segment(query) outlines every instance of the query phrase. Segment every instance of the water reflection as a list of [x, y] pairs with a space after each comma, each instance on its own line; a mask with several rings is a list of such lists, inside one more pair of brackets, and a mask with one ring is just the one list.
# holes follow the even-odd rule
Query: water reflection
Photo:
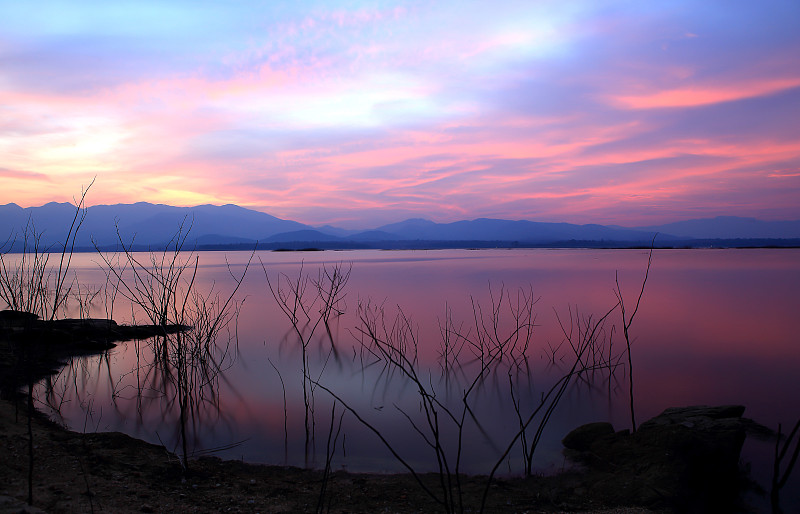
[[[323, 387], [353, 409], [344, 419], [342, 442], [333, 464], [353, 470], [396, 471], [403, 469], [370, 428], [352, 416], [355, 411], [403, 451], [403, 456], [417, 470], [437, 469], [436, 452], [416, 429], [426, 428], [425, 402], [438, 401], [440, 439], [457, 456], [458, 423], [445, 427], [443, 407], [459, 414], [464, 393], [477, 375], [461, 434], [463, 447], [460, 470], [488, 473], [525, 421], [562, 376], [569, 374], [576, 352], [568, 342], [571, 325], [573, 335], [591, 333], [590, 327], [616, 304], [614, 274], [618, 271], [625, 298], [636, 298], [647, 263], [647, 251], [543, 250], [377, 252], [259, 253], [268, 276], [286, 278], [286, 286], [299, 276], [301, 267], [318, 281], [319, 272], [342, 262], [352, 266], [337, 312], [311, 334], [305, 321], [299, 333], [274, 298], [263, 274], [250, 274], [238, 293], [245, 300], [231, 336], [237, 343], [213, 381], [198, 375], [204, 394], [187, 402], [199, 407], [191, 417], [187, 439], [196, 452], [246, 441], [216, 453], [257, 462], [325, 466], [333, 398]], [[637, 419], [648, 419], [670, 405], [744, 403], [747, 415], [773, 427], [791, 424], [800, 412], [800, 396], [795, 392], [800, 350], [794, 328], [800, 310], [800, 260], [795, 250], [657, 250], [640, 312], [631, 328]], [[60, 391], [59, 406], [69, 426], [122, 431], [176, 448], [180, 408], [175, 378], [157, 370], [158, 353], [149, 342], [126, 343], [105, 355], [77, 361], [58, 378], [69, 384]], [[609, 420], [619, 429], [631, 425], [627, 406], [627, 367], [618, 311], [595, 331], [598, 343], [580, 357], [586, 372], [573, 375], [544, 429], [527, 431], [500, 466], [501, 473], [525, 473], [531, 441], [538, 437], [533, 468], [558, 469], [563, 465], [559, 438], [582, 422]], [[520, 323], [515, 350], [504, 351], [501, 362], [482, 376], [488, 348], [506, 337], [495, 334], [491, 308], [500, 290], [521, 302], [514, 305], [523, 320], [512, 315], [497, 325], [497, 333], [509, 333]], [[232, 271], [243, 270], [248, 256], [243, 254], [199, 253], [196, 284], [201, 291], [226, 283]], [[96, 270], [95, 259], [79, 256], [81, 281], [100, 290], [106, 277]], [[322, 302], [306, 309], [307, 318], [319, 319]], [[419, 384], [398, 363], [412, 364]], [[375, 348], [376, 341], [388, 343], [387, 354]], [[528, 305], [533, 305], [530, 322], [524, 321]], [[119, 301], [114, 313], [130, 310]], [[93, 415], [86, 424], [88, 405]]]
[[[158, 442], [183, 457], [184, 463], [187, 458], [218, 450], [204, 447], [210, 437], [214, 438], [215, 426], [222, 425], [233, 431], [235, 421], [222, 407], [220, 392], [224, 385], [228, 395], [236, 392], [226, 381], [224, 372], [235, 363], [230, 336], [219, 343], [204, 348], [199, 345], [196, 332], [192, 330], [126, 343], [134, 358], [122, 369], [114, 351], [106, 352], [96, 356], [71, 358], [57, 374], [44, 380], [39, 387], [38, 398], [52, 416], [73, 429], [87, 431], [118, 429]], [[225, 449], [236, 447], [238, 441], [221, 445]], [[76, 419], [77, 413], [83, 413], [83, 419]]]
[[[206, 421], [220, 416], [219, 383], [225, 369], [230, 367], [231, 345], [237, 343], [229, 329], [226, 341], [221, 336], [238, 314], [241, 303], [235, 296], [246, 275], [253, 253], [238, 277], [227, 267], [234, 285], [229, 295], [222, 297], [214, 283], [196, 287], [200, 259], [192, 251], [184, 252], [183, 248], [188, 232], [181, 227], [162, 252], [134, 253], [122, 243], [122, 254], [100, 254], [106, 279], [105, 310], [109, 313], [109, 286], [113, 290], [110, 295], [111, 312], [118, 295], [127, 302], [134, 325], [137, 316], [145, 316], [150, 322], [145, 355], [140, 350], [140, 341], [134, 341], [135, 365], [115, 380], [111, 371], [107, 353], [100, 357], [105, 362], [111, 391], [110, 401], [117, 414], [142, 422], [145, 411], [154, 410], [148, 399], [157, 397], [163, 421], [177, 416], [170, 438], [179, 444], [184, 469], [189, 469], [189, 455]], [[64, 405], [63, 394], [60, 401], [52, 380], [44, 383], [44, 396], [50, 409], [60, 416]], [[78, 293], [76, 297], [81, 319], [90, 314], [91, 301]], [[69, 365], [64, 384], [72, 378], [76, 385], [80, 369]], [[130, 388], [130, 397], [136, 400], [120, 406], [121, 392]], [[118, 388], [128, 374], [135, 377], [135, 388], [130, 383]], [[81, 401], [87, 417], [92, 411], [93, 398], [88, 404]], [[74, 387], [78, 401], [82, 391]], [[131, 409], [134, 404], [138, 415], [134, 417]], [[235, 444], [225, 444], [224, 448], [232, 448]], [[63, 387], [63, 393], [73, 390]]]

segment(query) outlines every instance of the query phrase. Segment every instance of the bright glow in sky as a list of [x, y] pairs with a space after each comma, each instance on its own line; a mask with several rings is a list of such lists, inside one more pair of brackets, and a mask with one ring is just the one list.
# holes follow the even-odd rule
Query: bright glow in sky
[[30, 206], [71, 199], [97, 175], [88, 199], [89, 205], [144, 201], [182, 205], [234, 203], [310, 224], [370, 227], [415, 216], [442, 222], [479, 217], [641, 225], [718, 215], [738, 215], [772, 219], [800, 219], [800, 3], [796, 0], [613, 1], [375, 2], [269, 2], [45, 0], [0, 4], [0, 202]]

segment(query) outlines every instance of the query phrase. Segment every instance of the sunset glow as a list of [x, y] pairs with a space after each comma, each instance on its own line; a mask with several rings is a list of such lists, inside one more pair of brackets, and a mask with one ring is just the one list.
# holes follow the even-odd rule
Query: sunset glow
[[88, 205], [144, 201], [184, 206], [233, 203], [304, 223], [367, 229], [413, 216], [444, 222], [481, 217], [636, 226], [725, 214], [769, 219], [800, 219], [800, 2], [775, 0], [757, 3], [697, 2], [392, 2], [105, 2], [81, 1], [5, 2], [0, 10], [0, 202], [31, 206], [70, 200], [95, 178]]

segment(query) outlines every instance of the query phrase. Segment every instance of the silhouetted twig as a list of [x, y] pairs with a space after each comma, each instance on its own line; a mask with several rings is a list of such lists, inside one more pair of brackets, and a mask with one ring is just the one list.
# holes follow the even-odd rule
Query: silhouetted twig
[[624, 299], [619, 282], [618, 274], [615, 273], [615, 281], [616, 287], [614, 291], [619, 303], [623, 325], [623, 335], [626, 343], [628, 360], [629, 388], [629, 403], [631, 419], [632, 432], [635, 433], [637, 428], [635, 417], [634, 402], [634, 385], [630, 335], [629, 330], [634, 318], [638, 312], [650, 270], [656, 234], [653, 238], [648, 256], [648, 261], [645, 274], [638, 297], [633, 310], [629, 317], [626, 314]]
[[[781, 447], [782, 428], [779, 423], [776, 439], [771, 490], [770, 496], [772, 511], [775, 514], [781, 513], [779, 497], [780, 490], [784, 487], [793, 470], [795, 464], [800, 454], [800, 437], [798, 437], [798, 431], [800, 428], [800, 419], [791, 431], [787, 436]], [[794, 443], [795, 447], [790, 459], [781, 473], [781, 464], [787, 453], [792, 443]]]

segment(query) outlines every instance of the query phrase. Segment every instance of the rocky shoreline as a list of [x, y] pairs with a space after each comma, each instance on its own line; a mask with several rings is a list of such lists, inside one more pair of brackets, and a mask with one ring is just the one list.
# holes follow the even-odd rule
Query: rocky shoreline
[[[442, 508], [426, 496], [410, 475], [352, 474], [338, 471], [327, 478], [327, 494], [320, 500], [320, 492], [326, 480], [322, 472], [282, 466], [257, 465], [206, 457], [193, 461], [191, 473], [185, 474], [177, 457], [163, 448], [117, 433], [82, 433], [66, 430], [35, 413], [33, 420], [34, 462], [34, 505], [47, 512], [312, 512], [322, 500], [327, 512], [430, 512]], [[635, 433], [609, 431], [607, 424], [591, 424], [574, 430], [565, 439], [568, 455], [583, 465], [555, 476], [495, 480], [491, 487], [485, 512], [748, 512], [740, 494], [747, 483], [738, 470], [738, 452], [750, 422], [740, 416], [741, 406], [673, 408], [647, 422]], [[18, 512], [27, 493], [28, 457], [27, 425], [24, 406], [5, 400], [0, 403], [0, 446], [7, 457], [0, 468], [0, 495], [16, 499], [16, 505], [0, 512]], [[463, 477], [464, 504], [477, 511], [487, 477]], [[439, 476], [431, 474], [423, 478], [434, 488]]]
[[[33, 470], [33, 505], [48, 513], [93, 512], [316, 512], [324, 479], [323, 472], [290, 467], [259, 465], [202, 457], [192, 463], [191, 473], [185, 475], [177, 457], [161, 446], [152, 445], [119, 433], [83, 433], [66, 430], [36, 414], [32, 420], [34, 449]], [[609, 503], [592, 496], [581, 474], [566, 473], [556, 477], [536, 477], [529, 479], [503, 479], [492, 482], [485, 512], [586, 512], [647, 513], [655, 510], [624, 503]], [[327, 480], [327, 494], [322, 498], [323, 510], [332, 513], [411, 512], [435, 512], [443, 509], [426, 495], [410, 475], [354, 474], [336, 471]], [[28, 457], [27, 423], [23, 406], [0, 400], [0, 443], [4, 456], [0, 465], [0, 496], [7, 496], [5, 509], [0, 498], [0, 512], [21, 512], [27, 495]], [[465, 508], [478, 511], [486, 477], [463, 477]], [[436, 487], [438, 476], [432, 474], [422, 477], [432, 487]]]

